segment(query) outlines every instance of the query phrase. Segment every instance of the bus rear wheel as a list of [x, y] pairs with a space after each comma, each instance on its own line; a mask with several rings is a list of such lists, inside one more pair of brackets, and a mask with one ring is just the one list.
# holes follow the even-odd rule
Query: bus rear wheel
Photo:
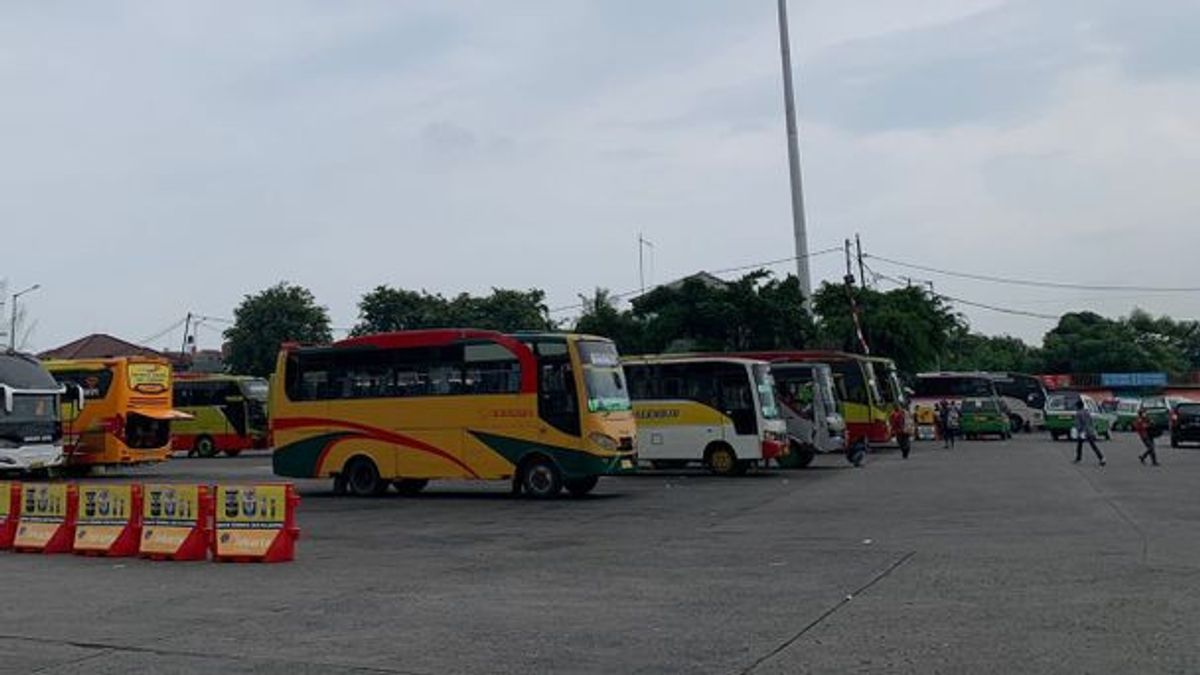
[[564, 486], [571, 495], [575, 497], [581, 497], [590, 493], [598, 484], [599, 476], [594, 475], [582, 478], [569, 479], [564, 481]]
[[218, 450], [214, 441], [210, 436], [204, 435], [197, 437], [194, 443], [193, 450], [196, 455], [203, 458], [210, 458], [214, 457], [218, 454]]
[[712, 473], [723, 476], [729, 476], [738, 475], [740, 469], [736, 454], [731, 447], [721, 444], [710, 446], [705, 455], [705, 464]]
[[781, 466], [788, 468], [804, 468], [809, 466], [814, 460], [816, 456], [816, 452], [812, 446], [807, 444], [802, 444], [794, 440], [790, 444], [790, 454], [779, 462]]
[[377, 496], [383, 494], [387, 489], [388, 483], [383, 480], [374, 462], [366, 457], [356, 457], [346, 464], [344, 472], [347, 487], [350, 493], [356, 496]]
[[534, 457], [523, 462], [520, 472], [520, 484], [525, 494], [532, 498], [539, 499], [547, 499], [557, 496], [563, 488], [563, 481], [560, 472], [555, 464], [550, 459], [543, 457]]
[[402, 479], [393, 481], [393, 486], [398, 494], [404, 496], [414, 496], [420, 493], [429, 483], [429, 479]]

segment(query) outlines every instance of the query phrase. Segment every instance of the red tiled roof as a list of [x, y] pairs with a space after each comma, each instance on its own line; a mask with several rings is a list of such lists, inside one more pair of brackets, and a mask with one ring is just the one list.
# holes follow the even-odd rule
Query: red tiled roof
[[37, 356], [42, 359], [73, 359], [104, 358], [124, 356], [151, 356], [160, 357], [169, 356], [155, 350], [134, 344], [106, 334], [92, 334], [53, 349], [42, 352]]

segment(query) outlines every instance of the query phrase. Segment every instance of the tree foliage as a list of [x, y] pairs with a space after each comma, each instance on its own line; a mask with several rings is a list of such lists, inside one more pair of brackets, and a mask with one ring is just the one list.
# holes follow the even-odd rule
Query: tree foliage
[[574, 326], [577, 331], [610, 336], [626, 354], [689, 351], [731, 351], [800, 348], [809, 344], [814, 334], [812, 320], [804, 309], [798, 280], [793, 275], [779, 281], [760, 269], [732, 282], [721, 282], [710, 277], [694, 276], [675, 284], [659, 287], [633, 301], [631, 310], [619, 311], [606, 291], [599, 289], [593, 297], [584, 299], [584, 313]]
[[234, 324], [223, 333], [227, 341], [228, 356], [226, 361], [232, 372], [265, 377], [273, 372], [280, 346], [283, 342], [326, 343], [332, 339], [328, 314], [325, 308], [316, 304], [315, 298], [309, 290], [300, 286], [281, 282], [254, 295], [247, 295], [234, 311]]
[[1012, 336], [989, 336], [970, 332], [965, 329], [954, 334], [951, 338], [946, 359], [942, 363], [942, 369], [956, 371], [986, 371], [1032, 373], [1042, 373], [1042, 356], [1040, 350], [1029, 345], [1020, 339]]
[[1177, 374], [1200, 367], [1200, 362], [1194, 359], [1197, 333], [1196, 322], [1177, 322], [1165, 317], [1157, 319], [1142, 311], [1134, 311], [1128, 319], [1112, 320], [1092, 312], [1069, 313], [1063, 316], [1056, 327], [1045, 335], [1043, 350], [1043, 367], [1047, 372], [1081, 373], [1160, 371]]
[[436, 328], [481, 328], [508, 332], [550, 330], [554, 324], [549, 320], [544, 291], [534, 289], [523, 291], [495, 288], [489, 296], [474, 296], [464, 293], [449, 300], [442, 295], [380, 286], [363, 296], [359, 303], [359, 321], [351, 333], [357, 335], [404, 330]]
[[893, 358], [902, 371], [913, 372], [938, 368], [947, 351], [953, 336], [964, 329], [965, 323], [940, 296], [933, 295], [918, 287], [902, 288], [884, 292], [871, 289], [853, 288], [848, 292], [845, 285], [826, 283], [814, 295], [814, 307], [822, 343], [828, 347], [853, 352], [861, 352], [850, 304], [850, 293], [860, 310], [863, 332], [873, 354], [883, 355]]

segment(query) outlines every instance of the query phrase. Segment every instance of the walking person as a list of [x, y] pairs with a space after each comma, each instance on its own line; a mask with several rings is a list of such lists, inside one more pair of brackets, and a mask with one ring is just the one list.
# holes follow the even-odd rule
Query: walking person
[[1151, 458], [1153, 466], [1159, 466], [1156, 452], [1154, 435], [1151, 432], [1151, 426], [1150, 421], [1145, 409], [1139, 409], [1138, 414], [1133, 424], [1133, 428], [1141, 440], [1145, 448], [1145, 452], [1139, 455], [1139, 461], [1144, 465], [1147, 458]]
[[1083, 445], [1086, 440], [1099, 460], [1099, 465], [1103, 467], [1106, 463], [1105, 459], [1095, 442], [1096, 436], [1094, 422], [1091, 412], [1087, 410], [1082, 399], [1076, 401], [1076, 410], [1074, 418], [1074, 429], [1077, 435], [1077, 444], [1074, 462], [1079, 463], [1082, 458]]

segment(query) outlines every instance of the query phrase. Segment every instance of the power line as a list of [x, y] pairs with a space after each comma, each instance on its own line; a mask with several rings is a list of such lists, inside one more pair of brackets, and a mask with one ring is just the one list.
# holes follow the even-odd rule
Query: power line
[[955, 271], [906, 262], [872, 254], [863, 253], [866, 257], [897, 266], [954, 277], [1020, 286], [1108, 292], [1113, 291], [1126, 291], [1156, 293], [1179, 293], [1200, 292], [1200, 287], [1164, 287], [1121, 285], [1102, 285], [1020, 279]]
[[[1005, 314], [1056, 321], [1062, 317], [1053, 315], [993, 305], [951, 296], [931, 290], [931, 294], [948, 301], [960, 304]], [[907, 281], [874, 271], [868, 265], [867, 269], [877, 279], [883, 279], [899, 286], [908, 286]], [[911, 280], [915, 282], [924, 280]]]
[[[708, 272], [708, 274], [718, 276], [752, 269], [756, 269], [794, 262], [800, 257], [790, 255], [789, 257], [754, 263]], [[610, 294], [609, 297], [617, 300], [639, 295], [670, 284], [664, 283], [652, 286], [646, 289], [637, 289], [615, 294]], [[572, 310], [584, 308], [587, 303], [581, 302], [548, 309], [548, 314], [554, 314]], [[832, 247], [809, 253], [806, 257], [811, 259], [819, 256], [841, 251], [841, 247]]]
[[182, 318], [161, 331], [149, 337], [143, 339], [138, 342], [138, 344], [145, 346], [150, 344], [179, 328], [186, 320], [186, 318]]

